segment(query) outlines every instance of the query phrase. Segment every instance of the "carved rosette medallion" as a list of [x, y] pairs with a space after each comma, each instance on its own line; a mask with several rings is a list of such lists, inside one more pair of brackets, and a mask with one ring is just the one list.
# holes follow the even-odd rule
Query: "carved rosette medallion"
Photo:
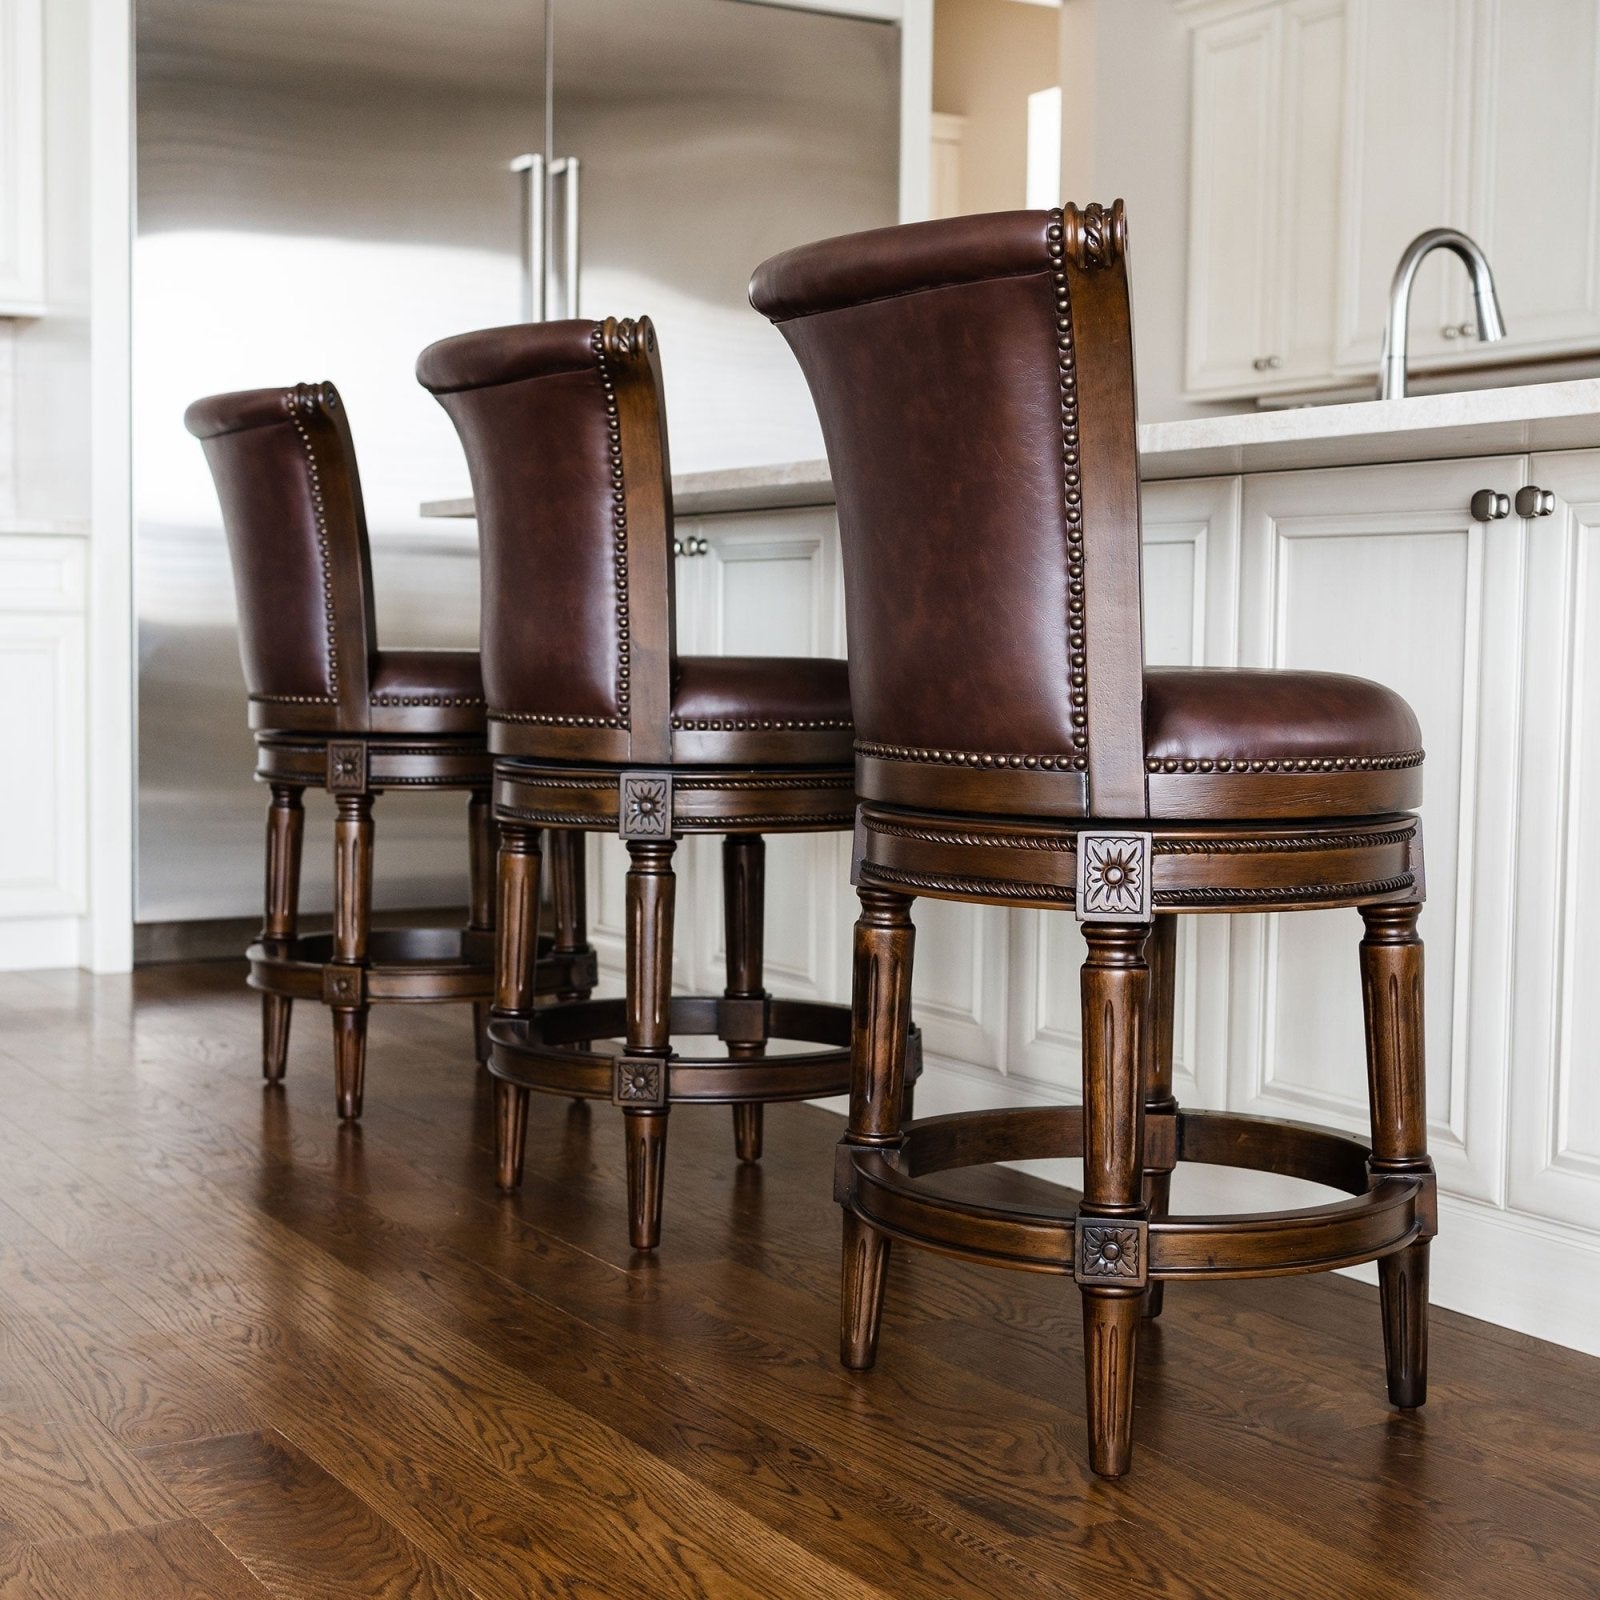
[[1132, 1287], [1145, 1282], [1144, 1225], [1137, 1223], [1093, 1223], [1080, 1220], [1077, 1226], [1075, 1274], [1079, 1280], [1098, 1280], [1114, 1282]]
[[365, 971], [360, 966], [344, 963], [329, 963], [323, 967], [323, 1003], [331, 1006], [356, 1007], [365, 1003]]
[[346, 742], [330, 742], [327, 747], [327, 766], [326, 787], [330, 793], [362, 793], [368, 786], [367, 747], [363, 741]]
[[670, 838], [672, 834], [672, 776], [666, 772], [632, 772], [621, 775], [619, 792], [619, 834], [625, 840]]
[[1151, 835], [1143, 833], [1082, 832], [1077, 837], [1076, 913], [1079, 921], [1142, 922], [1151, 918]]
[[658, 1058], [624, 1057], [615, 1061], [612, 1099], [615, 1104], [625, 1107], [660, 1107], [666, 1105], [666, 1063]]

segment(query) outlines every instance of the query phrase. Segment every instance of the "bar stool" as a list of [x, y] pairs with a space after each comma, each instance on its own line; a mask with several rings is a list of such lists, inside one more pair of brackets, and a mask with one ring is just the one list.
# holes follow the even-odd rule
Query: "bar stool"
[[[853, 1093], [835, 1187], [845, 1212], [841, 1358], [850, 1369], [873, 1365], [891, 1239], [976, 1260], [1075, 1277], [1082, 1293], [1091, 1467], [1109, 1477], [1129, 1468], [1136, 1328], [1167, 1280], [1300, 1273], [1378, 1259], [1390, 1400], [1412, 1408], [1425, 1399], [1428, 1240], [1435, 1234], [1434, 1178], [1425, 1147], [1421, 941], [1420, 733], [1409, 707], [1389, 690], [1357, 678], [1303, 671], [1145, 670], [1142, 644], [1139, 489], [1123, 209], [1121, 204], [919, 223], [801, 247], [758, 268], [750, 297], [782, 329], [812, 386], [836, 487], [844, 550], [859, 796]], [[1359, 908], [1372, 1142], [1273, 1119], [1179, 1110], [1172, 1094], [1173, 949], [1179, 913]], [[959, 1114], [898, 1126], [893, 1118], [911, 976], [914, 897], [1074, 910], [1088, 947], [1081, 975], [1083, 1106]], [[1351, 1197], [1295, 1211], [1225, 1217], [1168, 1215], [1169, 1177], [1178, 1158], [1311, 1178]], [[1082, 1156], [1084, 1189], [1076, 1208], [975, 1207], [931, 1192], [924, 1175], [994, 1160]]]
[[[676, 1103], [732, 1104], [738, 1158], [759, 1159], [764, 1103], [843, 1093], [849, 1083], [849, 1008], [770, 997], [763, 985], [764, 834], [849, 830], [854, 813], [847, 663], [820, 659], [678, 657], [674, 648], [673, 514], [657, 342], [649, 319], [522, 325], [449, 338], [422, 352], [417, 375], [454, 420], [471, 466], [484, 562], [483, 658], [495, 768], [494, 808], [501, 832], [497, 974], [489, 1069], [498, 1081], [498, 1181], [508, 1191], [520, 1185], [530, 1090], [611, 1101], [623, 1110], [631, 1245], [642, 1251], [659, 1245], [667, 1119]], [[531, 1009], [526, 964], [536, 920], [542, 827], [617, 831], [626, 843], [626, 998]], [[683, 834], [722, 834], [728, 984], [722, 997], [672, 996], [675, 846]], [[673, 1051], [673, 1036], [716, 1037], [724, 1053], [690, 1057]], [[822, 1047], [768, 1055], [773, 1039]], [[914, 1036], [907, 1079], [918, 1071]]]
[[[337, 1110], [347, 1120], [361, 1115], [368, 1008], [374, 1002], [472, 1001], [480, 1060], [486, 1052], [488, 1004], [492, 991], [494, 845], [482, 683], [475, 651], [378, 649], [369, 548], [356, 457], [344, 406], [331, 383], [218, 394], [190, 405], [184, 423], [202, 442], [220, 499], [238, 597], [241, 653], [257, 750], [256, 778], [272, 787], [267, 826], [265, 915], [260, 937], [249, 949], [249, 985], [263, 994], [263, 1074], [270, 1084], [283, 1079], [294, 999], [321, 999], [333, 1016]], [[385, 790], [468, 790], [470, 910], [467, 928], [371, 929], [374, 797]], [[559, 835], [566, 866], [556, 879], [560, 901], [555, 938], [534, 971], [537, 991], [552, 996], [586, 996], [595, 981], [595, 960], [583, 926], [581, 835]], [[323, 788], [335, 799], [335, 909], [332, 935], [298, 935], [298, 904], [303, 825], [303, 790]]]

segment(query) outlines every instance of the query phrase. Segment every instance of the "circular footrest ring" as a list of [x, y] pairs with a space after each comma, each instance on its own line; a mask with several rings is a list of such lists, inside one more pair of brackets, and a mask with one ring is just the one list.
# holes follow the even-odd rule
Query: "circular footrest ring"
[[[1344, 1190], [1351, 1198], [1291, 1210], [1231, 1215], [1171, 1216], [1138, 1222], [1130, 1230], [1147, 1244], [1140, 1280], [1270, 1276], [1325, 1270], [1385, 1256], [1434, 1233], [1431, 1173], [1371, 1174], [1368, 1147], [1350, 1136], [1305, 1124], [1225, 1113], [1178, 1112], [1173, 1121], [1175, 1159], [1279, 1173]], [[918, 1179], [938, 1172], [1004, 1160], [1072, 1158], [1084, 1153], [1080, 1108], [1025, 1108], [955, 1114], [907, 1123], [898, 1147], [839, 1146], [836, 1192], [845, 1207], [887, 1235], [960, 1257], [1027, 1270], [1079, 1276], [1077, 1208], [1044, 1210], [1008, 1203], [961, 1200], [920, 1187]]]
[[[258, 941], [247, 950], [249, 987], [271, 995], [344, 1004], [488, 1001], [493, 995], [494, 934], [489, 930], [417, 927], [376, 929], [368, 934], [366, 960], [358, 965], [335, 961], [332, 934], [314, 934], [281, 943]], [[592, 987], [596, 980], [596, 959], [592, 949], [556, 953], [548, 936], [540, 944], [535, 993], [542, 995]]]
[[[729, 1045], [750, 1048], [775, 1041], [812, 1043], [823, 1048], [772, 1055], [639, 1057], [593, 1047], [594, 1040], [622, 1040], [626, 1034], [626, 1002], [621, 998], [560, 1003], [527, 1016], [497, 1016], [491, 1021], [489, 1070], [496, 1078], [529, 1089], [575, 1097], [605, 1099], [636, 1107], [680, 1103], [744, 1103], [809, 1099], [847, 1093], [850, 1087], [851, 1008], [847, 1005], [766, 997], [673, 996], [669, 1007], [670, 1035], [714, 1037]], [[921, 1033], [913, 1026], [908, 1037], [906, 1078], [913, 1083], [921, 1072]]]

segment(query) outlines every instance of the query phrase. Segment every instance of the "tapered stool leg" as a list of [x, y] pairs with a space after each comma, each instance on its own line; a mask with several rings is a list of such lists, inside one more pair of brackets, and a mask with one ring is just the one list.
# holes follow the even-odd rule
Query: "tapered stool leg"
[[370, 793], [336, 795], [333, 950], [331, 966], [325, 971], [325, 995], [332, 1008], [335, 1053], [336, 1101], [340, 1117], [348, 1121], [359, 1118], [362, 1110], [368, 1010], [365, 988], [365, 968], [370, 921], [373, 838], [372, 797]]
[[[858, 890], [861, 907], [854, 934], [853, 967], [852, 1076], [849, 1123], [842, 1144], [845, 1148], [892, 1148], [899, 1143], [905, 1088], [905, 1061], [910, 1017], [914, 938], [909, 896], [864, 886]], [[875, 1363], [891, 1240], [852, 1211], [846, 1199], [843, 1235], [841, 1314], [841, 1361], [848, 1369], [865, 1370]]]
[[[300, 787], [274, 784], [271, 789], [266, 836], [264, 916], [260, 939], [274, 953], [286, 954], [297, 933], [304, 815]], [[285, 1071], [293, 1000], [287, 996], [264, 994], [262, 998], [263, 1044], [263, 1078], [269, 1083], [281, 1082]]]
[[626, 885], [626, 1057], [633, 1066], [619, 1065], [619, 1098], [624, 1110], [630, 1234], [630, 1242], [637, 1251], [657, 1248], [660, 1238], [668, 1116], [666, 1082], [670, 1052], [670, 1008], [674, 918], [675, 880], [672, 864], [676, 841], [670, 840], [630, 840], [627, 846], [631, 860]]
[[1141, 1037], [1148, 1023], [1149, 972], [1143, 953], [1149, 925], [1085, 923], [1083, 931], [1089, 950], [1081, 975], [1084, 1126], [1084, 1187], [1078, 1220], [1076, 1273], [1082, 1290], [1090, 1463], [1100, 1476], [1121, 1476], [1130, 1466], [1136, 1342], [1145, 1286], [1146, 1259], [1145, 1208], [1141, 1193], [1144, 1045]]
[[1422, 1237], [1398, 1252], [1379, 1259], [1378, 1265], [1389, 1399], [1399, 1408], [1418, 1408], [1426, 1401], [1429, 1242], [1432, 1236], [1432, 1165], [1426, 1149], [1423, 947], [1416, 928], [1420, 905], [1363, 906], [1365, 930], [1361, 945], [1362, 982], [1371, 1109], [1373, 1155], [1369, 1165], [1374, 1175], [1426, 1175], [1431, 1213]]
[[[471, 932], [490, 932], [494, 926], [497, 857], [494, 820], [488, 791], [478, 790], [470, 794], [468, 807], [469, 869], [470, 905], [468, 927]], [[490, 1002], [473, 1002], [474, 1046], [476, 1059], [481, 1064], [488, 1060], [488, 1026], [491, 1010]]]
[[[588, 953], [586, 902], [585, 841], [583, 833], [575, 829], [552, 829], [549, 835], [548, 846], [551, 864], [554, 929], [553, 955], [558, 958], [571, 958]], [[588, 999], [591, 990], [587, 984], [572, 984], [559, 989], [556, 998], [561, 1001]]]
[[[723, 838], [722, 851], [727, 982], [724, 994], [731, 998], [763, 998], [765, 841], [760, 835], [728, 835]], [[763, 1135], [763, 1106], [757, 1101], [732, 1106], [737, 1159], [751, 1164], [761, 1159]], [[765, 1042], [730, 1041], [727, 1046], [729, 1059], [755, 1059], [765, 1054]]]
[[[533, 1010], [537, 959], [541, 859], [541, 831], [514, 824], [500, 825], [496, 887], [494, 1012], [511, 1016], [528, 1014]], [[496, 1084], [496, 1173], [500, 1189], [513, 1192], [522, 1183], [529, 1089], [500, 1079]]]
[[[1144, 1103], [1145, 1111], [1142, 1193], [1148, 1217], [1153, 1221], [1168, 1215], [1175, 1139], [1162, 1143], [1160, 1160], [1153, 1159], [1153, 1143], [1162, 1118], [1170, 1122], [1179, 1108], [1172, 1092], [1173, 1076], [1177, 917], [1165, 915], [1156, 917], [1147, 948], [1151, 1016], [1145, 1039]], [[1142, 1312], [1149, 1319], [1161, 1315], [1164, 1284], [1153, 1280], [1148, 1287]]]

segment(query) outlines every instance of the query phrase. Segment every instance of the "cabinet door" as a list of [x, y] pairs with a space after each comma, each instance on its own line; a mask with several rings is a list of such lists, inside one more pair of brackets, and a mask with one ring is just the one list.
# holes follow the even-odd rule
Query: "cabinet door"
[[1592, 0], [1479, 0], [1479, 90], [1474, 120], [1472, 229], [1494, 268], [1508, 337], [1493, 354], [1600, 342], [1600, 29], [1600, 7]]
[[0, 198], [0, 314], [32, 314], [42, 310], [45, 297], [43, 178], [43, 91], [42, 0], [0, 0]]
[[[1423, 812], [1426, 842], [1427, 1040], [1430, 1139], [1443, 1184], [1456, 1193], [1500, 1199], [1512, 881], [1507, 844], [1515, 833], [1514, 764], [1523, 541], [1514, 517], [1486, 525], [1472, 521], [1468, 501], [1482, 487], [1513, 493], [1523, 464], [1515, 458], [1269, 475], [1247, 480], [1244, 493], [1241, 608], [1242, 664], [1343, 671], [1374, 679], [1402, 692], [1419, 716], [1427, 755]], [[1352, 910], [1234, 918], [1233, 1108], [1366, 1127], [1367, 1112], [1357, 948], [1362, 924]]]
[[[1152, 665], [1229, 665], [1235, 660], [1240, 502], [1238, 478], [1147, 483], [1142, 490], [1146, 659]], [[1015, 1081], [1014, 1101], [1033, 1091], [1054, 1100], [1079, 1098], [1081, 1072], [1079, 973], [1086, 950], [1075, 919], [1068, 912], [1011, 912], [1011, 1018], [1007, 1072]], [[1181, 1102], [1215, 1107], [1223, 1104], [1226, 1086], [1228, 919], [1196, 916], [1182, 919], [1179, 932], [1175, 1056], [1175, 1088]]]
[[1248, 392], [1262, 382], [1275, 333], [1268, 293], [1277, 267], [1275, 247], [1279, 164], [1279, 60], [1283, 23], [1280, 11], [1269, 9], [1196, 30], [1192, 74], [1190, 240], [1186, 386], [1193, 392]]
[[[1468, 182], [1472, 107], [1474, 0], [1352, 0], [1350, 71], [1345, 129], [1344, 184], [1337, 365], [1374, 371], [1379, 360], [1394, 270], [1406, 245], [1425, 229], [1442, 226], [1470, 229]], [[1437, 357], [1459, 348], [1458, 331], [1470, 308], [1460, 262], [1437, 251], [1422, 264], [1412, 292], [1409, 347], [1412, 359]]]
[[[6, 536], [0, 546], [0, 747], [6, 751], [7, 779], [0, 791], [0, 966], [39, 965], [38, 947], [14, 946], [4, 925], [8, 919], [77, 916], [85, 910], [86, 811], [85, 756], [87, 726], [84, 616], [86, 554], [81, 541], [57, 537]], [[54, 952], [42, 959], [56, 965], [60, 958]]]
[[1529, 482], [1555, 492], [1555, 512], [1527, 523], [1528, 567], [1519, 826], [1514, 864], [1517, 930], [1511, 1054], [1517, 1076], [1510, 1097], [1510, 1206], [1589, 1228], [1600, 1228], [1600, 991], [1595, 981], [1596, 953], [1600, 951], [1600, 452], [1533, 457]]
[[1280, 153], [1278, 180], [1278, 246], [1269, 295], [1271, 338], [1267, 376], [1281, 386], [1318, 379], [1331, 370], [1335, 338], [1340, 220], [1339, 177], [1344, 127], [1348, 0], [1297, 0], [1284, 10], [1281, 48]]

